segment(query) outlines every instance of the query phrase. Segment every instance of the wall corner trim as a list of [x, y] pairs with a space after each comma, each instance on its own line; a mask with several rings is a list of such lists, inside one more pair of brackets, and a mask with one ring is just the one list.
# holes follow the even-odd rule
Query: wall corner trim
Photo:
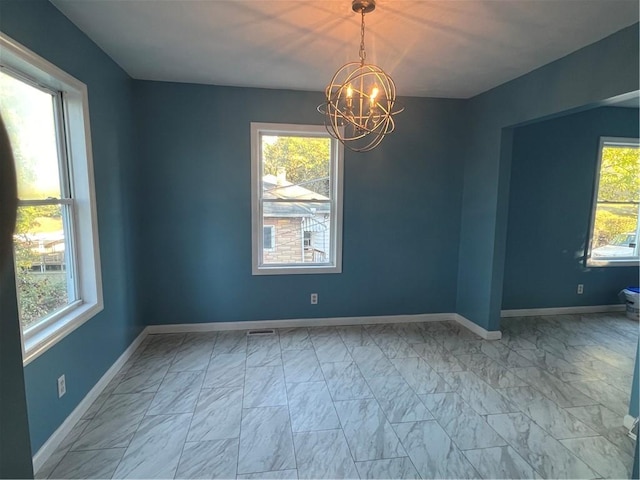
[[457, 313], [452, 315], [455, 316], [454, 320], [458, 323], [477, 335], [486, 340], [497, 340], [501, 339], [502, 335], [501, 330], [491, 331], [487, 330], [471, 321], [465, 317]]
[[615, 305], [582, 306], [561, 307], [545, 308], [522, 309], [506, 310], [501, 311], [501, 318], [547, 315], [579, 314], [586, 313], [597, 313], [620, 312], [625, 310], [625, 305], [613, 304]]
[[121, 355], [80, 402], [72, 412], [36, 453], [33, 457], [33, 467], [35, 475], [61, 443], [75, 425], [83, 416], [99, 395], [127, 361], [131, 358], [133, 354], [148, 334], [146, 327]]

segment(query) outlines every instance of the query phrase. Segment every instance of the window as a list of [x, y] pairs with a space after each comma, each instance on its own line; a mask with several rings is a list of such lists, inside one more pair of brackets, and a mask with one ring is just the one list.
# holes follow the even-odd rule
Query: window
[[275, 241], [274, 240], [274, 226], [270, 225], [264, 225], [263, 228], [263, 245], [265, 250], [273, 250]]
[[102, 299], [91, 150], [89, 132], [88, 98], [85, 85], [4, 35], [0, 33], [0, 111], [11, 142], [18, 181], [18, 217], [14, 239], [14, 258], [16, 287], [23, 342], [24, 362], [28, 363], [102, 309]]
[[639, 235], [640, 181], [640, 152], [638, 139], [602, 137], [600, 141], [598, 167], [596, 180], [587, 266], [622, 266], [637, 265], [639, 256], [638, 241]]
[[341, 273], [342, 195], [342, 170], [343, 148], [339, 142], [331, 137], [323, 126], [251, 123], [252, 152], [252, 217], [253, 275], [277, 274]]

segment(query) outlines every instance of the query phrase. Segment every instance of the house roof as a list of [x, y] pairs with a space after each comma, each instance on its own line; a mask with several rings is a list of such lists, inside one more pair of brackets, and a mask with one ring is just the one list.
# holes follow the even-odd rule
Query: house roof
[[[329, 198], [316, 192], [314, 192], [299, 185], [273, 175], [265, 175], [263, 178], [263, 199], [270, 200], [308, 200], [304, 202], [270, 202], [268, 201], [263, 203], [263, 215], [269, 217], [313, 217], [318, 214], [329, 213], [330, 209]], [[318, 200], [319, 202], [309, 202], [309, 200]]]

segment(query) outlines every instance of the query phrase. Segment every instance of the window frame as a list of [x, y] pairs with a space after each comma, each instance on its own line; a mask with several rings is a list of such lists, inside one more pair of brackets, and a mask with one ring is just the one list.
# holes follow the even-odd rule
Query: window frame
[[[252, 231], [252, 275], [325, 274], [342, 272], [342, 235], [343, 213], [343, 179], [344, 149], [343, 145], [329, 134], [323, 125], [311, 125], [251, 122], [251, 171]], [[330, 203], [332, 213], [330, 218], [331, 232], [330, 245], [332, 256], [329, 262], [320, 264], [299, 263], [267, 264], [263, 263], [263, 243], [262, 232], [263, 220], [261, 135], [280, 136], [296, 136], [328, 138], [331, 142], [331, 150], [330, 183], [331, 190]], [[301, 249], [304, 251], [304, 241]]]
[[[640, 247], [636, 244], [636, 255], [632, 257], [613, 257], [594, 259], [591, 256], [596, 214], [598, 203], [598, 197], [602, 163], [603, 151], [607, 145], [630, 146], [634, 146], [640, 148], [640, 138], [622, 137], [603, 137], [599, 138], [597, 163], [596, 165], [594, 186], [591, 210], [590, 225], [587, 241], [587, 247], [585, 253], [585, 263], [586, 267], [621, 267], [638, 266], [640, 258]], [[638, 222], [636, 228], [636, 239], [640, 239], [640, 204], [638, 207]]]
[[[24, 365], [28, 364], [104, 309], [98, 233], [98, 225], [91, 138], [88, 92], [86, 85], [0, 31], [0, 69], [22, 81], [59, 96], [58, 109], [56, 116], [58, 147], [64, 154], [66, 161], [59, 160], [60, 169], [65, 169], [69, 184], [63, 187], [62, 198], [55, 200], [64, 208], [69, 208], [68, 222], [69, 232], [73, 237], [71, 253], [75, 278], [75, 301], [46, 317], [41, 322], [26, 330], [20, 327]], [[31, 204], [35, 201], [21, 201], [18, 205]], [[68, 264], [67, 272], [72, 268]]]

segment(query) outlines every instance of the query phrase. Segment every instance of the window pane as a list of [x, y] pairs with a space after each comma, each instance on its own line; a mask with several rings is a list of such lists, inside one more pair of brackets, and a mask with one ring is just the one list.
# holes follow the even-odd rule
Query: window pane
[[62, 308], [75, 299], [72, 285], [68, 278], [67, 271], [68, 246], [66, 240], [68, 236], [65, 230], [63, 216], [70, 207], [58, 205], [47, 205], [43, 206], [23, 206], [18, 208], [18, 218], [14, 243], [18, 299], [21, 323], [24, 329], [33, 326], [46, 317]]
[[57, 151], [53, 96], [21, 81], [3, 72], [0, 72], [0, 112], [5, 123], [12, 147], [18, 180], [18, 195], [21, 200], [55, 198], [61, 198], [58, 155]]
[[640, 199], [640, 153], [638, 147], [605, 145], [603, 149], [593, 234], [591, 257], [595, 259], [632, 257], [637, 255], [638, 210]]
[[274, 226], [276, 234], [271, 237], [274, 242], [273, 248], [268, 248], [267, 243], [263, 244], [263, 264], [272, 264], [327, 263], [331, 262], [331, 221], [331, 203], [267, 202], [263, 206], [263, 226]]
[[272, 136], [262, 135], [262, 141], [264, 198], [308, 199], [319, 200], [328, 199], [330, 195], [330, 172], [331, 138], [289, 136]]

